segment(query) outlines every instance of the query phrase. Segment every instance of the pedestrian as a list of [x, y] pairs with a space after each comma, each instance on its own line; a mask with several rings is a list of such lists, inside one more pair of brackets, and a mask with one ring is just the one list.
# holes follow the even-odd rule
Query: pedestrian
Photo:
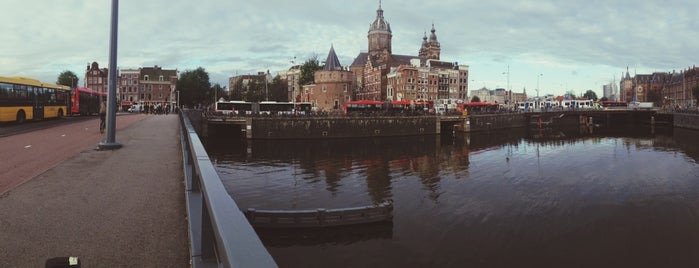
[[104, 133], [105, 126], [106, 112], [106, 102], [104, 99], [100, 104], [99, 114], [100, 118], [100, 133]]

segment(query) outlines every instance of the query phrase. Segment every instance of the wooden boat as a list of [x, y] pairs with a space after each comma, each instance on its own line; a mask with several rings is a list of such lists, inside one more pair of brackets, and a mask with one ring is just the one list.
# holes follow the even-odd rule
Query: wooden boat
[[244, 213], [253, 227], [258, 228], [303, 228], [326, 227], [341, 226], [389, 221], [392, 221], [393, 215], [393, 202], [389, 200], [376, 205], [349, 208], [333, 209], [329, 209], [321, 208], [313, 210], [259, 210], [252, 208], [247, 209]]

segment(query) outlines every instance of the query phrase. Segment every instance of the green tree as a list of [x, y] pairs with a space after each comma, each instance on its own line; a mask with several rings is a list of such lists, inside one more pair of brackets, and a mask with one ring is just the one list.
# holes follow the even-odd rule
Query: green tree
[[177, 87], [180, 91], [180, 104], [185, 105], [192, 107], [199, 105], [205, 106], [213, 103], [214, 94], [209, 79], [209, 74], [201, 67], [196, 68], [198, 69], [184, 71], [180, 76]]
[[471, 102], [481, 102], [480, 98], [477, 96], [473, 96], [471, 100]]
[[244, 91], [243, 100], [250, 102], [256, 102], [265, 101], [265, 76], [256, 76], [255, 78], [248, 82], [247, 87]]
[[695, 97], [697, 105], [698, 103], [699, 105], [699, 84], [696, 84], [692, 89], [693, 96]]
[[291, 101], [289, 100], [288, 91], [288, 84], [283, 80], [282, 79], [280, 75], [276, 75], [278, 76], [275, 76], [271, 84], [269, 85], [270, 95], [269, 99], [273, 101], [286, 102]]
[[213, 85], [211, 90], [214, 92], [216, 100], [218, 101], [219, 99], [223, 98], [226, 100], [230, 100], [230, 98], [227, 94], [225, 86], [223, 87], [219, 84], [217, 83]]
[[67, 70], [59, 74], [58, 78], [57, 79], [56, 84], [68, 86], [72, 88], [74, 88], [79, 84], [79, 80], [76, 74], [71, 71]]
[[575, 99], [577, 98], [574, 92], [575, 91], [570, 90], [568, 91], [566, 91], [565, 95], [569, 96], [568, 97], [568, 99]]
[[310, 58], [300, 67], [301, 73], [299, 80], [299, 86], [314, 84], [314, 75], [317, 70], [323, 69], [319, 62], [317, 55], [314, 55]]
[[587, 90], [583, 95], [584, 98], [591, 100], [596, 101], [598, 98], [595, 92], [591, 90]]
[[230, 89], [230, 100], [243, 100], [244, 98], [244, 90], [246, 90], [246, 88], [243, 83], [243, 79], [238, 79], [238, 81], [232, 86], [234, 87]]

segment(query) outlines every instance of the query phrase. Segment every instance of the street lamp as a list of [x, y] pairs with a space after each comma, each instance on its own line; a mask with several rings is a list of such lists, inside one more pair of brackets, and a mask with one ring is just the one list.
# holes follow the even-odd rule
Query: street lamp
[[507, 83], [506, 90], [510, 91], [509, 90], [510, 84], [510, 79], [509, 81], [510, 75], [510, 69], [508, 64], [507, 67], [507, 72], [504, 72], [501, 74], [505, 75], [506, 73], [507, 77]]
[[539, 74], [537, 77], [537, 89], [536, 87], [537, 96], [535, 97], [539, 97], [539, 91], [540, 79], [543, 75], [544, 74]]

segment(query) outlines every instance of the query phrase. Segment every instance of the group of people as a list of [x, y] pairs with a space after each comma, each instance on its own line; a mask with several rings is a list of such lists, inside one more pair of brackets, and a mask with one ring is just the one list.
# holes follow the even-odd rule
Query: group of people
[[156, 104], [158, 105], [152, 104], [147, 104], [145, 105], [144, 105], [139, 108], [139, 112], [149, 114], [166, 114], [166, 115], [170, 113], [172, 109], [170, 105], [168, 104], [164, 105]]

